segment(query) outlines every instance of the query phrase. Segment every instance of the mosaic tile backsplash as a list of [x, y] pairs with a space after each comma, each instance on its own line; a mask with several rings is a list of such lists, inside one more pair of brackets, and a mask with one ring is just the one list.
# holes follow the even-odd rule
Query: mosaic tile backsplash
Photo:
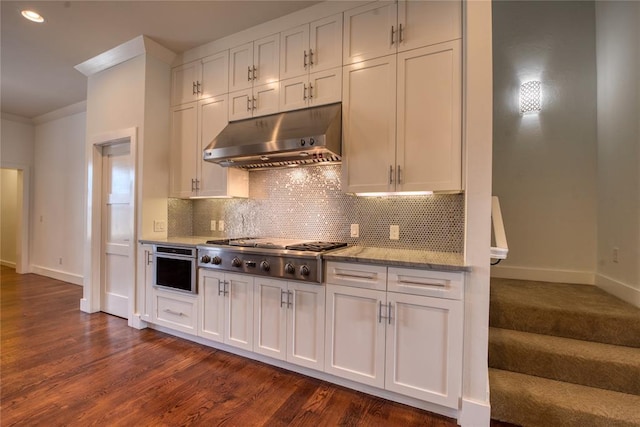
[[[464, 244], [464, 196], [460, 194], [374, 198], [358, 197], [342, 193], [340, 179], [341, 170], [340, 165], [322, 165], [288, 169], [276, 169], [252, 171], [249, 175], [249, 199], [205, 199], [191, 200], [169, 199], [168, 232], [170, 237], [189, 235], [220, 237], [263, 237], [294, 238], [329, 241], [343, 241], [353, 245], [463, 253]], [[389, 240], [389, 227], [392, 223], [400, 226], [400, 240]], [[210, 231], [211, 220], [225, 221], [225, 232]], [[360, 238], [350, 238], [350, 224], [359, 224]]]

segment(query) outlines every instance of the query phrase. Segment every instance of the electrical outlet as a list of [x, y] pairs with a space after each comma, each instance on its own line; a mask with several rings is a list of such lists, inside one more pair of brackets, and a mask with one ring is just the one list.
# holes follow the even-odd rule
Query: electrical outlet
[[224, 231], [225, 229], [225, 222], [223, 220], [219, 220], [218, 223], [218, 230], [220, 231]]
[[350, 237], [355, 238], [359, 237], [359, 224], [351, 224], [350, 229]]
[[612, 250], [612, 262], [614, 263], [618, 263], [619, 261], [619, 248], [617, 247], [613, 247]]
[[399, 226], [397, 225], [390, 225], [390, 231], [389, 238], [392, 240], [399, 240]]
[[153, 225], [153, 231], [156, 232], [164, 232], [166, 229], [166, 221], [162, 220], [154, 220]]
[[216, 229], [216, 220], [211, 220], [210, 223], [210, 231], [215, 231]]

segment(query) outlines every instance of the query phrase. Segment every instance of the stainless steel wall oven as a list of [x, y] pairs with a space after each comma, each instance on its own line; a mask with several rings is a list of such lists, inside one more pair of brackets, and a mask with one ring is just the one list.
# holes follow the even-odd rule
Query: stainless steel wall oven
[[153, 285], [157, 287], [195, 294], [197, 293], [197, 276], [196, 272], [197, 256], [197, 251], [195, 248], [172, 246], [164, 246], [156, 245], [154, 252], [154, 263], [155, 267], [154, 272]]

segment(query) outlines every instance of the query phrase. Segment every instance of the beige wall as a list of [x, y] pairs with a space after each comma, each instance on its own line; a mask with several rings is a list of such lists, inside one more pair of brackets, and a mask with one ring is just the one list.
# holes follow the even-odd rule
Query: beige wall
[[17, 238], [16, 232], [17, 222], [17, 184], [18, 171], [14, 169], [6, 169], [2, 168], [0, 175], [0, 202], [1, 206], [0, 217], [1, 228], [0, 229], [0, 263], [8, 266], [15, 267]]
[[[596, 123], [595, 15], [594, 2], [493, 1], [494, 115], [493, 194], [499, 196], [509, 247], [508, 259], [492, 270], [492, 275], [497, 276], [555, 281], [571, 281], [593, 283], [595, 270], [597, 197], [596, 192], [597, 161]], [[543, 89], [542, 112], [523, 116], [519, 112], [519, 84], [529, 80], [541, 80]]]
[[[598, 243], [597, 284], [640, 307], [640, 88], [640, 2], [607, 2], [596, 2], [598, 94]], [[618, 263], [613, 260], [613, 248], [618, 248]]]

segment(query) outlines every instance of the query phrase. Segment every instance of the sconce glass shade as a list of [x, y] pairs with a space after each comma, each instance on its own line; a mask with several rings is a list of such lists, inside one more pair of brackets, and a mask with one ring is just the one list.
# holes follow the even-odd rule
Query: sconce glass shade
[[520, 111], [522, 114], [534, 112], [539, 112], [541, 109], [541, 81], [529, 81], [524, 83], [520, 87]]

